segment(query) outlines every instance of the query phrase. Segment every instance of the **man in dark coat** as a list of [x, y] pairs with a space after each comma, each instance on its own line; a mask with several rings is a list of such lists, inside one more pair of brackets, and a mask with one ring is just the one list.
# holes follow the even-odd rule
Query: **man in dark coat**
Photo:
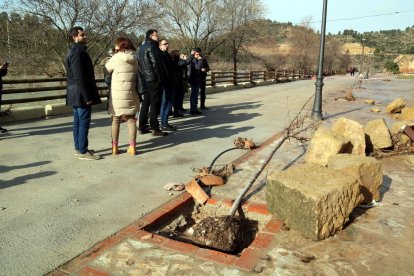
[[69, 38], [72, 44], [67, 53], [65, 60], [65, 64], [67, 79], [67, 104], [73, 107], [74, 122], [73, 125], [73, 132], [75, 151], [75, 156], [82, 160], [96, 160], [100, 159], [100, 155], [94, 155], [93, 152], [88, 150], [88, 135], [91, 119], [92, 105], [101, 103], [101, 101], [96, 84], [93, 65], [90, 57], [87, 52], [86, 39], [86, 35], [82, 27], [73, 27], [69, 32]]
[[161, 107], [162, 95], [162, 83], [165, 77], [164, 75], [166, 71], [165, 66], [161, 58], [158, 42], [158, 31], [151, 29], [146, 32], [146, 39], [139, 49], [138, 55], [138, 59], [140, 67], [140, 75], [143, 89], [142, 90], [142, 94], [143, 100], [141, 106], [139, 117], [139, 132], [142, 134], [148, 133], [147, 125], [148, 115], [149, 113], [150, 121], [150, 128], [151, 126], [153, 136], [165, 136], [168, 134], [160, 130], [160, 125], [157, 117]]
[[201, 52], [196, 49], [194, 50], [193, 50], [189, 59], [188, 71], [189, 73], [189, 82], [191, 86], [190, 105], [190, 114], [193, 115], [199, 115], [203, 113], [197, 109], [198, 97], [200, 88], [201, 80], [201, 73], [202, 59]]
[[[210, 68], [207, 60], [203, 54], [200, 54], [202, 58], [202, 63], [200, 73], [201, 82], [200, 83], [200, 109], [207, 110], [205, 109], [209, 109], [205, 106], [206, 96], [206, 80], [208, 71], [210, 71]], [[197, 47], [197, 51], [201, 53], [201, 49]]]
[[[0, 66], [0, 110], [1, 108], [2, 92], [3, 85], [2, 81], [2, 77], [6, 75], [7, 73], [8, 63], [4, 63], [4, 64]], [[7, 132], [7, 130], [1, 127], [0, 128], [0, 132], [3, 133]]]

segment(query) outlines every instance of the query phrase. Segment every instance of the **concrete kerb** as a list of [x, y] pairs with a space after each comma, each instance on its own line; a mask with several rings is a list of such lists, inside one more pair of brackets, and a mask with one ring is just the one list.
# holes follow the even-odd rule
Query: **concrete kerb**
[[[60, 103], [55, 103], [43, 105], [37, 105], [26, 107], [21, 107], [10, 109], [1, 116], [0, 117], [0, 124], [8, 123], [25, 120], [46, 118], [49, 116], [54, 116], [67, 114], [71, 113], [71, 107], [67, 106], [64, 102]], [[241, 83], [237, 85], [231, 84], [216, 86], [211, 86], [206, 88], [206, 94], [212, 94], [221, 92], [247, 88], [252, 88], [256, 86], [262, 86], [274, 84], [280, 82], [276, 80], [269, 80], [265, 81], [252, 82]], [[94, 110], [106, 110], [107, 106], [107, 97], [101, 98], [102, 104], [94, 106]], [[185, 98], [189, 98], [190, 94], [191, 93], [187, 93]]]
[[[68, 106], [63, 102], [61, 103], [57, 103], [42, 105], [38, 105], [26, 107], [19, 107], [14, 109], [10, 109], [3, 113], [0, 117], [0, 122], [1, 124], [5, 123], [9, 123], [26, 120], [47, 118], [49, 116], [54, 116], [68, 114], [72, 112], [72, 107]], [[106, 97], [101, 99], [102, 103], [93, 107], [94, 110], [106, 110], [107, 106], [107, 101]]]

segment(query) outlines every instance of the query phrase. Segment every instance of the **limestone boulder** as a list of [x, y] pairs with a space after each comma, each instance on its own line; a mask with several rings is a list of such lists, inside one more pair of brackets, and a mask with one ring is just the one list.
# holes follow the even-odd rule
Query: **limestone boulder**
[[385, 108], [385, 111], [388, 113], [396, 113], [401, 112], [401, 110], [405, 107], [405, 103], [403, 98], [398, 98], [394, 100]]
[[348, 140], [350, 141], [351, 145], [350, 149], [352, 154], [362, 155], [365, 156], [365, 150], [366, 146], [364, 128], [363, 130], [363, 125], [355, 121], [345, 118], [340, 118], [334, 122], [331, 128], [334, 132], [341, 134]]
[[343, 226], [349, 219], [349, 215], [362, 199], [358, 180], [354, 176], [348, 175], [342, 172], [314, 164], [305, 164], [292, 167], [287, 170], [270, 174], [267, 179], [266, 200], [269, 211], [276, 217], [282, 220], [292, 229], [300, 232], [307, 237], [316, 240], [320, 240], [329, 237], [337, 231], [343, 228]]
[[401, 114], [401, 120], [405, 121], [414, 120], [414, 107], [406, 107], [402, 109]]
[[320, 126], [315, 132], [310, 142], [306, 153], [304, 158], [307, 163], [311, 163], [318, 164], [323, 166], [327, 165], [329, 157], [335, 155], [339, 153], [346, 152], [349, 142], [343, 135], [333, 131], [328, 128], [324, 126]]
[[381, 149], [388, 148], [392, 146], [392, 142], [390, 133], [384, 119], [378, 119], [370, 121], [369, 121], [364, 128], [364, 130], [367, 136], [365, 137], [367, 138], [366, 143], [370, 145], [374, 149]]
[[370, 204], [373, 200], [380, 201], [380, 194], [379, 189], [382, 184], [383, 180], [382, 167], [381, 162], [372, 157], [354, 155], [346, 154], [339, 154], [330, 158], [328, 164], [328, 168], [340, 171], [348, 175], [353, 176], [358, 179], [360, 186], [360, 190], [363, 196], [362, 204]]
[[371, 105], [374, 105], [375, 104], [375, 100], [371, 99], [366, 99], [365, 98], [364, 103]]
[[369, 110], [372, 112], [377, 113], [381, 111], [379, 108], [374, 107]]
[[402, 132], [405, 126], [414, 126], [414, 121], [404, 121], [400, 122], [394, 122], [390, 130], [391, 134], [394, 135], [399, 133]]

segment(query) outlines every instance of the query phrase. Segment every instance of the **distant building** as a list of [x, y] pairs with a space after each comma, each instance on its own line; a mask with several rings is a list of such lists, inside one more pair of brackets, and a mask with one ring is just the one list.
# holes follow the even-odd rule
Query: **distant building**
[[394, 63], [397, 63], [399, 67], [399, 71], [402, 73], [414, 73], [414, 55], [412, 54], [407, 54], [403, 55], [400, 55], [396, 58], [394, 59]]

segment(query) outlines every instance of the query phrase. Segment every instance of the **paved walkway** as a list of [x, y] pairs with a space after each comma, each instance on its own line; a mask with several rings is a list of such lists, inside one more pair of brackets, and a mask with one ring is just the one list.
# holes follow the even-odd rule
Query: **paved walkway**
[[[178, 194], [164, 191], [163, 186], [169, 181], [187, 182], [193, 174], [191, 168], [206, 167], [218, 153], [232, 146], [232, 140], [237, 137], [252, 137], [259, 146], [281, 130], [314, 92], [314, 81], [295, 82], [226, 92], [209, 96], [208, 103], [211, 108], [204, 116], [184, 118], [170, 121], [180, 129], [168, 137], [154, 138], [145, 134], [138, 137], [138, 155], [132, 158], [125, 153], [127, 147], [126, 126], [122, 126], [120, 139], [124, 153], [115, 157], [110, 154], [110, 124], [107, 114], [100, 112], [93, 114], [93, 124], [90, 134], [90, 145], [105, 158], [99, 161], [79, 161], [72, 155], [71, 116], [22, 123], [6, 126], [11, 132], [1, 136], [0, 221], [0, 259], [1, 275], [42, 275], [70, 260], [141, 217]], [[272, 249], [263, 253], [263, 259], [256, 269], [267, 275], [290, 275], [319, 273], [325, 275], [364, 274], [391, 275], [384, 272], [406, 275], [414, 269], [410, 259], [413, 253], [413, 217], [412, 202], [413, 196], [412, 159], [397, 157], [385, 163], [384, 204], [363, 214], [340, 235], [318, 243], [307, 240], [293, 231], [283, 231], [273, 239]], [[93, 265], [96, 269], [117, 274], [154, 275], [240, 275], [248, 273], [231, 266], [225, 266], [169, 251], [140, 241], [126, 240], [119, 244], [98, 257]], [[353, 80], [339, 78], [334, 80], [326, 80], [324, 88], [326, 125], [342, 115], [362, 122], [386, 115], [370, 113], [369, 108], [360, 99], [353, 103], [331, 101], [353, 84]], [[357, 96], [373, 98], [382, 106], [389, 100], [402, 95], [414, 100], [411, 81], [394, 79], [390, 82], [370, 81], [365, 88], [354, 92]], [[266, 154], [272, 144], [259, 155], [243, 161], [229, 184], [213, 190], [215, 195], [234, 198]], [[281, 169], [301, 160], [303, 146], [290, 140], [274, 157], [268, 170]], [[105, 259], [110, 252], [119, 248], [129, 250], [130, 256], [140, 256], [141, 260], [129, 258], [127, 266], [118, 258]], [[263, 186], [259, 179], [250, 200], [263, 202]], [[219, 160], [224, 163], [235, 159], [243, 153], [233, 150]], [[308, 263], [301, 262], [305, 254], [312, 254], [316, 259]], [[390, 262], [390, 266], [383, 267], [385, 260]], [[146, 250], [149, 255], [141, 254]]]

